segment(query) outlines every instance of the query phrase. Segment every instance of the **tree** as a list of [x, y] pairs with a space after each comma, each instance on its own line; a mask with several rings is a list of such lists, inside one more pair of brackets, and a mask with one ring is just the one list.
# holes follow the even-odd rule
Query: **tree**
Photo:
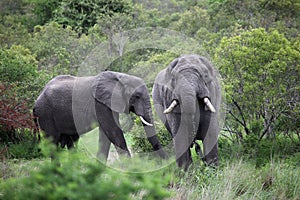
[[33, 12], [35, 16], [35, 18], [36, 24], [43, 25], [48, 22], [49, 22], [53, 19], [54, 15], [54, 12], [58, 7], [60, 3], [60, 1], [58, 0], [27, 0], [29, 3], [33, 5]]
[[281, 120], [288, 119], [296, 122], [287, 128], [287, 132], [297, 131], [299, 122], [299, 94], [300, 90], [299, 83], [300, 72], [299, 68], [300, 62], [300, 51], [283, 35], [275, 31], [269, 33], [262, 29], [254, 29], [250, 31], [244, 31], [239, 35], [228, 38], [223, 38], [218, 48], [214, 57], [224, 79], [226, 94], [226, 98], [228, 105], [228, 121], [230, 130], [235, 130], [241, 139], [244, 133], [249, 134], [256, 134], [261, 138], [266, 135], [271, 136], [271, 134], [275, 135], [276, 130], [282, 130], [280, 123]]
[[26, 43], [26, 47], [30, 49], [36, 56], [38, 63], [38, 70], [45, 70], [52, 74], [76, 74], [79, 67], [82, 61], [86, 56], [92, 44], [88, 37], [85, 35], [78, 37], [76, 32], [69, 27], [64, 28], [59, 24], [55, 22], [52, 22], [48, 24], [43, 26], [35, 26], [33, 37]]
[[180, 30], [185, 31], [183, 32], [189, 35], [194, 36], [199, 29], [202, 28], [208, 28], [209, 26], [209, 17], [206, 10], [197, 6], [194, 6], [184, 12], [180, 15], [180, 18], [177, 23], [174, 23], [175, 29], [179, 31]]
[[54, 11], [54, 15], [53, 20], [57, 22], [66, 26], [70, 26], [74, 29], [79, 33], [87, 33], [89, 28], [93, 27], [97, 22], [98, 18], [102, 18], [104, 16], [111, 16], [117, 13], [122, 13], [129, 14], [131, 11], [131, 5], [123, 0], [62, 0], [57, 9]]
[[[34, 82], [34, 79], [38, 77], [37, 70], [37, 62], [35, 58], [31, 53], [29, 49], [27, 49], [22, 46], [17, 46], [13, 45], [10, 49], [0, 49], [0, 75], [1, 73], [0, 82], [0, 133], [1, 137], [0, 142], [18, 142], [19, 138], [16, 137], [16, 133], [20, 130], [29, 129], [33, 129], [34, 125], [32, 119], [29, 109], [30, 105], [29, 94], [32, 95], [30, 91], [32, 88], [28, 87], [28, 82]], [[24, 132], [22, 130], [21, 136]]]

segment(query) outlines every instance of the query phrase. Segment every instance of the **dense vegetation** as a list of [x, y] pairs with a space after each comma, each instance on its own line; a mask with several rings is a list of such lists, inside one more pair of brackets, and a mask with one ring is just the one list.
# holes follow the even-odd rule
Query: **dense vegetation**
[[[156, 189], [161, 186], [171, 192], [175, 198], [210, 199], [300, 199], [300, 183], [300, 117], [300, 4], [299, 0], [247, 0], [243, 1], [229, 0], [191, 0], [185, 1], [127, 0], [1, 0], [0, 5], [0, 152], [1, 167], [0, 198], [22, 198], [25, 193], [27, 198], [47, 198], [28, 191], [36, 183], [54, 175], [58, 190], [54, 192], [50, 190], [52, 186], [46, 184], [35, 190], [51, 194], [48, 198], [65, 197], [70, 199], [98, 197], [102, 195], [117, 199], [146, 198], [144, 194], [154, 194], [148, 199], [158, 199], [168, 196], [166, 191]], [[125, 175], [118, 179], [119, 175], [92, 162], [78, 159], [77, 154], [72, 156], [59, 167], [47, 160], [38, 148], [31, 113], [33, 103], [47, 81], [59, 74], [86, 75], [95, 74], [106, 69], [134, 74], [143, 78], [151, 90], [152, 83], [158, 71], [166, 67], [171, 60], [183, 53], [196, 53], [208, 57], [221, 73], [224, 95], [223, 108], [225, 119], [220, 138], [220, 146], [221, 166], [217, 169], [208, 168], [197, 159], [189, 173], [183, 174], [170, 166], [151, 176], [145, 175], [137, 176]], [[149, 147], [147, 142], [139, 137], [144, 134], [138, 123], [129, 120], [130, 126], [126, 127], [132, 148], [136, 151], [146, 151]], [[170, 139], [162, 125], [158, 124], [157, 129], [163, 144], [169, 143]], [[82, 187], [83, 195], [102, 187], [94, 196], [79, 196], [78, 187]], [[70, 170], [68, 174], [60, 174], [73, 166], [70, 162], [76, 160], [78, 168]], [[12, 193], [6, 193], [17, 185], [19, 189]], [[112, 188], [123, 193], [110, 193]], [[156, 181], [163, 177], [166, 181]], [[82, 186], [73, 184], [80, 182]], [[107, 185], [117, 186], [111, 188]], [[30, 175], [31, 179], [25, 179]]]

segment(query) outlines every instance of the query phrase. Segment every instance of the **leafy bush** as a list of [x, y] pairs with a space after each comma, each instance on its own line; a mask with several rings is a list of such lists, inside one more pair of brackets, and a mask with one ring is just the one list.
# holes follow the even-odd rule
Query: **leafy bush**
[[37, 136], [34, 134], [35, 126], [31, 112], [31, 110], [33, 103], [45, 82], [49, 80], [51, 76], [42, 71], [38, 74], [37, 69], [37, 62], [34, 55], [30, 51], [30, 50], [22, 46], [13, 45], [10, 49], [0, 49], [0, 71], [1, 75], [0, 80], [0, 141], [2, 148], [0, 149], [7, 149], [4, 156], [10, 158], [32, 158], [40, 156], [37, 145]]
[[26, 47], [30, 49], [36, 56], [38, 63], [39, 69], [46, 70], [47, 72], [55, 75], [60, 74], [71, 74], [75, 75], [77, 72], [77, 70], [89, 51], [93, 44], [87, 36], [83, 35], [78, 38], [78, 34], [69, 27], [64, 28], [63, 26], [55, 22], [51, 22], [43, 26], [35, 26], [34, 31], [33, 37], [26, 43]]
[[285, 36], [277, 31], [268, 32], [263, 29], [254, 29], [250, 31], [243, 31], [238, 35], [231, 37], [224, 37], [216, 51], [215, 60], [224, 79], [226, 94], [226, 98], [228, 105], [228, 118], [226, 121], [229, 127], [236, 132], [241, 140], [244, 134], [257, 134], [261, 138], [265, 136], [274, 137], [276, 131], [281, 132], [280, 121], [287, 121], [287, 119], [293, 122], [289, 127], [284, 127], [286, 133], [292, 133], [298, 129], [297, 124], [299, 124], [299, 117], [295, 117], [299, 111], [299, 79], [300, 75], [297, 67], [300, 62], [300, 51]]
[[41, 156], [38, 149], [37, 140], [37, 135], [34, 135], [35, 125], [34, 125], [32, 116], [29, 110], [28, 103], [23, 100], [18, 100], [17, 96], [15, 95], [14, 91], [11, 87], [4, 84], [0, 84], [0, 147], [0, 151], [3, 151], [3, 155], [0, 156], [8, 158], [24, 158], [28, 159], [37, 157]]
[[11, 48], [7, 49], [0, 49], [0, 73], [1, 75], [0, 80], [3, 82], [17, 82], [27, 81], [37, 76], [37, 62], [35, 58], [31, 53], [30, 50], [22, 46], [18, 46], [14, 45]]
[[[52, 162], [45, 162], [38, 170], [30, 172], [29, 177], [17, 178], [8, 180], [0, 184], [0, 198], [3, 199], [132, 199], [132, 197], [136, 197], [138, 199], [163, 199], [169, 196], [169, 193], [163, 188], [163, 184], [165, 181], [160, 174], [152, 173], [154, 174], [125, 174], [110, 169], [99, 163], [94, 160], [88, 160], [85, 153], [76, 153], [60, 152]], [[49, 151], [44, 149], [45, 152]]]
[[[144, 129], [141, 127], [142, 121], [141, 123], [140, 118], [136, 118], [135, 122], [134, 120], [134, 125], [133, 127], [128, 134], [132, 137], [133, 144], [132, 145], [134, 151], [139, 152], [149, 152], [153, 151], [153, 148], [147, 138], [146, 138]], [[166, 146], [172, 143], [172, 139], [170, 135], [170, 134], [161, 123], [155, 125], [156, 133], [162, 146]]]
[[221, 136], [219, 139], [219, 148], [221, 163], [223, 163], [231, 159], [236, 159], [241, 157], [245, 158], [256, 166], [260, 168], [264, 166], [268, 163], [273, 160], [280, 160], [282, 159], [294, 166], [298, 166], [296, 165], [300, 162], [296, 160], [299, 156], [300, 147], [299, 143], [296, 142], [287, 137], [281, 136], [273, 139], [269, 138], [265, 138], [261, 140], [259, 140], [258, 136], [253, 135], [246, 136], [242, 142], [230, 141], [228, 139]]
[[88, 0], [90, 1], [84, 0], [64, 0], [59, 3], [57, 9], [53, 13], [54, 16], [52, 20], [58, 22], [58, 23], [66, 26], [70, 26], [79, 33], [87, 33], [89, 28], [93, 27], [97, 23], [97, 19], [106, 16], [111, 16], [117, 13], [126, 13], [126, 14], [130, 13], [132, 8], [128, 2], [123, 0]]

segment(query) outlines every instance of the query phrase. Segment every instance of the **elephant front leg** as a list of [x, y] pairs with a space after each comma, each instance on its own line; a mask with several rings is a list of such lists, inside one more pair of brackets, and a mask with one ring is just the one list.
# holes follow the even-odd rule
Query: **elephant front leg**
[[99, 149], [97, 155], [98, 158], [105, 161], [106, 162], [108, 157], [111, 144], [111, 142], [105, 134], [103, 130], [99, 127]]
[[119, 154], [124, 155], [126, 155], [130, 157], [130, 153], [127, 146], [124, 136], [123, 132], [120, 127], [119, 124], [118, 119], [109, 108], [102, 104], [97, 102], [96, 105], [96, 113], [99, 125], [110, 142], [112, 142], [116, 148]]
[[218, 154], [218, 136], [214, 130], [210, 130], [206, 135], [205, 139], [203, 140], [204, 154], [204, 158], [205, 162], [209, 165], [213, 165], [217, 166], [219, 165]]

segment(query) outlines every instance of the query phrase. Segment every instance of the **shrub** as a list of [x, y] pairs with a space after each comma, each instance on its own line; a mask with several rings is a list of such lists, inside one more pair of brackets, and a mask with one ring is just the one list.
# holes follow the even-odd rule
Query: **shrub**
[[[285, 36], [277, 31], [268, 32], [263, 29], [253, 29], [250, 31], [243, 31], [238, 35], [231, 37], [224, 37], [216, 51], [215, 56], [215, 61], [224, 79], [228, 109], [228, 116], [226, 122], [231, 132], [237, 134], [242, 141], [243, 135], [255, 134], [259, 135], [260, 139], [265, 136], [274, 137], [276, 133], [284, 132], [291, 134], [298, 131], [299, 117], [294, 117], [299, 115], [299, 72], [298, 68], [300, 61], [300, 54], [298, 49], [294, 46], [293, 42], [288, 40]], [[282, 126], [287, 121], [291, 121], [290, 126]], [[254, 96], [256, 100], [249, 100], [253, 98]]]
[[169, 193], [163, 187], [163, 181], [161, 174], [153, 174], [149, 175], [145, 174], [123, 174], [117, 171], [114, 171], [95, 161], [86, 159], [86, 155], [82, 153], [69, 153], [65, 151], [56, 155], [56, 159], [51, 162], [46, 162], [36, 171], [31, 171], [29, 177], [18, 179], [11, 179], [0, 185], [0, 198], [5, 199], [130, 199], [134, 196], [139, 199], [163, 199], [169, 196]]
[[6, 84], [1, 83], [0, 86], [0, 123], [0, 130], [1, 138], [0, 142], [18, 142], [23, 140], [17, 136], [18, 129], [29, 129], [33, 130], [35, 126], [34, 125], [31, 114], [27, 111], [29, 110], [26, 101], [19, 101], [12, 88]]
[[[139, 118], [136, 118], [135, 122], [134, 120], [134, 125], [132, 129], [131, 129], [129, 133], [132, 138], [133, 142], [132, 146], [134, 151], [139, 152], [150, 152], [154, 149], [153, 148], [147, 138], [146, 138], [144, 129], [141, 126], [142, 123]], [[156, 128], [156, 133], [158, 137], [160, 142], [161, 142], [162, 146], [166, 146], [172, 143], [172, 139], [170, 135], [170, 134], [161, 123], [157, 124], [156, 123], [155, 130]]]
[[272, 160], [283, 159], [295, 166], [299, 163], [297, 159], [299, 157], [300, 145], [296, 142], [285, 136], [280, 136], [276, 138], [265, 138], [260, 141], [258, 135], [248, 135], [250, 136], [245, 136], [242, 142], [230, 141], [228, 139], [221, 136], [219, 139], [219, 148], [221, 163], [231, 159], [236, 159], [242, 157], [247, 158], [247, 160], [254, 164], [259, 168], [263, 167]]

